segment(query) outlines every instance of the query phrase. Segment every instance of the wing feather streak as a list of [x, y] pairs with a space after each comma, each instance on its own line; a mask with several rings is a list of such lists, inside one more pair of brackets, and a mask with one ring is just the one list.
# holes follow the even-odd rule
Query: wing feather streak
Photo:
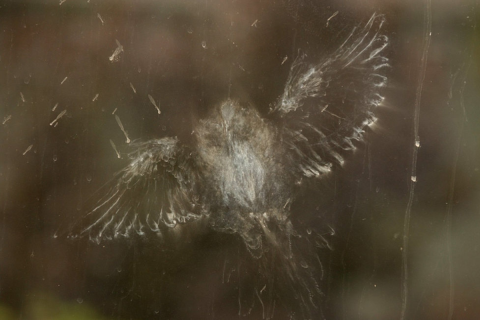
[[377, 121], [373, 111], [385, 100], [382, 91], [387, 84], [386, 69], [389, 65], [385, 53], [389, 39], [382, 33], [385, 20], [383, 15], [373, 14], [363, 27], [355, 27], [348, 37], [333, 54], [314, 65], [305, 64], [306, 56], [302, 54], [294, 61], [283, 93], [273, 111], [282, 121], [281, 139], [291, 151], [290, 158], [299, 176], [317, 177], [330, 171], [333, 164], [343, 165], [344, 161], [343, 156], [344, 151], [355, 149], [354, 141], [362, 141], [366, 127]]
[[198, 172], [195, 168], [195, 161], [187, 148], [180, 146], [176, 138], [164, 138], [131, 144], [134, 150], [127, 155], [132, 162], [116, 174], [115, 178], [106, 186], [109, 190], [106, 195], [98, 201], [79, 224], [70, 233], [72, 237], [87, 235], [92, 241], [99, 242], [104, 239], [127, 238], [137, 235], [142, 236], [149, 232], [160, 234], [168, 228], [173, 228], [179, 223], [184, 223], [201, 218], [204, 214], [203, 205], [199, 203]]

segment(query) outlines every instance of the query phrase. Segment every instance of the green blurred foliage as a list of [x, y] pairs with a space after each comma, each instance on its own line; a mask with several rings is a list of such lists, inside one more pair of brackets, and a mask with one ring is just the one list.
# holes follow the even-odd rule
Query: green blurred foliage
[[[81, 300], [77, 300], [76, 302], [62, 300], [51, 294], [41, 292], [39, 293], [32, 293], [26, 302], [25, 311], [22, 315], [22, 318], [34, 320], [107, 320], [110, 319], [97, 312], [93, 307]], [[9, 320], [18, 319], [18, 318], [13, 311], [4, 305], [0, 305], [0, 319], [5, 320]]]
[[7, 320], [13, 320], [14, 318], [14, 313], [7, 307], [3, 305], [0, 305], [0, 319]]

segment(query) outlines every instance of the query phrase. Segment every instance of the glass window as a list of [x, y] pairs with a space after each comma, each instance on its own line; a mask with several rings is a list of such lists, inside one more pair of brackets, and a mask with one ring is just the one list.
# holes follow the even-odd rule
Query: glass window
[[183, 0], [6, 0], [0, 2], [0, 316], [4, 319], [433, 319], [475, 319], [480, 315], [479, 260], [479, 122], [478, 7], [474, 1], [324, 1], [302, 0], [259, 1]]

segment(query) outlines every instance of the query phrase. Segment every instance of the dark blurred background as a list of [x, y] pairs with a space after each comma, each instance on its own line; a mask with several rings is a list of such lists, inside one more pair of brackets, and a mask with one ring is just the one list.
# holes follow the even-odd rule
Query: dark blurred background
[[[317, 251], [325, 274], [320, 286], [325, 295], [320, 303], [324, 319], [401, 319], [403, 286], [408, 288], [404, 319], [480, 319], [480, 132], [479, 11], [477, 1], [434, 1], [431, 5], [431, 41], [426, 60], [421, 58], [425, 50], [425, 1], [376, 0], [348, 1], [281, 0], [277, 1], [165, 0], [6, 0], [0, 1], [0, 256], [0, 319], [207, 319], [262, 318], [262, 306], [245, 292], [244, 308], [239, 311], [239, 288], [256, 288], [253, 263], [240, 239], [233, 235], [215, 233], [204, 229], [171, 236], [167, 241], [152, 239], [95, 244], [85, 239], [72, 241], [63, 236], [71, 224], [85, 214], [83, 206], [96, 191], [127, 163], [126, 157], [118, 159], [110, 139], [121, 154], [126, 140], [112, 113], [119, 116], [131, 140], [177, 135], [185, 144], [192, 143], [193, 126], [211, 108], [229, 97], [254, 106], [264, 115], [282, 92], [292, 61], [301, 49], [313, 63], [332, 52], [354, 28], [376, 12], [386, 15], [385, 31], [391, 41], [388, 51], [391, 67], [384, 106], [377, 111], [379, 120], [344, 168], [325, 179], [292, 206], [292, 215], [308, 212], [306, 227], [336, 231], [328, 236], [329, 247]], [[415, 98], [421, 89], [418, 157], [415, 190], [411, 184]], [[408, 278], [402, 277], [404, 223], [409, 197], [413, 197], [408, 236]], [[288, 306], [278, 305], [275, 319], [289, 319]], [[423, 87], [419, 81], [422, 63], [427, 63]], [[163, 113], [159, 116], [148, 95], [155, 99]], [[124, 50], [113, 58], [117, 40]]]

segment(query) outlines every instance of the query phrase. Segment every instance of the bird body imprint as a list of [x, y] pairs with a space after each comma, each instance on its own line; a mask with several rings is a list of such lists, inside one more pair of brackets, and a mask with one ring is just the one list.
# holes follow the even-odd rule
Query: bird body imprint
[[192, 220], [205, 219], [213, 229], [240, 235], [251, 253], [258, 257], [263, 254], [263, 244], [278, 245], [279, 238], [288, 239], [295, 233], [289, 219], [290, 207], [302, 179], [320, 177], [331, 171], [333, 167], [343, 164], [345, 152], [355, 148], [354, 141], [362, 141], [365, 128], [377, 120], [373, 112], [383, 101], [382, 89], [387, 83], [385, 71], [389, 65], [384, 53], [389, 39], [381, 33], [384, 20], [383, 15], [373, 14], [366, 24], [356, 27], [336, 51], [316, 64], [307, 64], [305, 54], [300, 54], [292, 64], [285, 88], [267, 118], [262, 118], [254, 107], [240, 105], [236, 100], [226, 100], [211, 111], [195, 128], [196, 147], [183, 146], [178, 139], [169, 137], [130, 144], [133, 151], [128, 154], [131, 163], [117, 174], [117, 178], [112, 181], [108, 192], [86, 216], [89, 224], [74, 235], [79, 236], [87, 235], [95, 241], [155, 233], [160, 235], [168, 229]]
[[[320, 178], [344, 163], [344, 155], [355, 148], [355, 141], [362, 141], [365, 128], [376, 122], [375, 110], [384, 100], [382, 91], [387, 82], [385, 71], [389, 66], [385, 53], [389, 38], [382, 34], [383, 15], [374, 14], [366, 23], [355, 28], [336, 51], [314, 64], [306, 63], [307, 56], [301, 53], [293, 63], [284, 90], [266, 118], [262, 117], [253, 106], [244, 106], [234, 100], [227, 100], [211, 110], [208, 116], [195, 126], [195, 142], [192, 147], [184, 145], [176, 138], [169, 137], [131, 144], [132, 151], [127, 155], [131, 161], [108, 185], [108, 191], [88, 213], [80, 226], [80, 231], [72, 232], [71, 237], [88, 236], [93, 242], [153, 234], [161, 236], [179, 225], [201, 220], [214, 230], [239, 235], [250, 253], [258, 262], [260, 287], [267, 288], [270, 303], [261, 301], [265, 319], [274, 316], [276, 299], [287, 304], [297, 301], [300, 316], [310, 320], [318, 311], [321, 294], [317, 279], [323, 277], [323, 268], [316, 252], [320, 248], [329, 246], [324, 238], [310, 228], [301, 230], [292, 223], [291, 205], [305, 180]], [[274, 290], [281, 283], [284, 290]], [[280, 292], [286, 292], [292, 297], [286, 297]], [[255, 295], [260, 299], [262, 290]]]

